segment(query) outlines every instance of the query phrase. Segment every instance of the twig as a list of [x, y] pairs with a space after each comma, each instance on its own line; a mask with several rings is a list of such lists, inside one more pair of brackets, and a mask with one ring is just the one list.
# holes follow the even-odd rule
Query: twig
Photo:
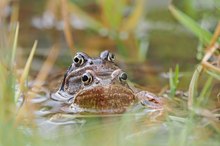
[[217, 49], [219, 46], [220, 45], [216, 44], [211, 47], [209, 49], [206, 53], [202, 61], [202, 65], [207, 68], [211, 69], [220, 73], [220, 68], [217, 67], [209, 63], [208, 60], [213, 54]]
[[212, 38], [209, 46], [213, 46], [217, 41], [219, 36], [220, 36], [220, 20], [215, 30], [214, 34]]
[[12, 24], [18, 21], [19, 17], [19, 1], [18, 0], [14, 0], [12, 6], [12, 13], [10, 19], [10, 24]]
[[216, 28], [213, 36], [210, 42], [210, 44], [208, 48], [206, 49], [206, 53], [202, 61], [202, 65], [207, 68], [210, 69], [211, 69], [220, 73], [220, 68], [217, 67], [208, 62], [209, 59], [219, 47], [219, 46], [218, 42], [217, 42], [220, 35], [220, 20]]
[[61, 10], [64, 23], [64, 32], [67, 43], [72, 52], [75, 52], [76, 51], [74, 45], [73, 37], [71, 33], [71, 28], [69, 20], [69, 13], [67, 5], [67, 1], [65, 0], [61, 0]]
[[38, 89], [46, 79], [47, 78], [49, 73], [53, 66], [53, 65], [55, 62], [58, 56], [60, 48], [59, 50], [59, 48], [56, 43], [52, 48], [49, 53], [49, 55], [43, 65], [34, 82], [34, 84], [33, 88], [34, 88]]

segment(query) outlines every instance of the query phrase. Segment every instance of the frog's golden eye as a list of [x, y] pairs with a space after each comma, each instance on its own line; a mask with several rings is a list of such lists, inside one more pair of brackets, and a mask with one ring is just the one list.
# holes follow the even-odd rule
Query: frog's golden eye
[[85, 60], [83, 56], [81, 54], [77, 54], [73, 59], [73, 61], [76, 66], [80, 66], [84, 64]]
[[81, 80], [85, 85], [87, 85], [91, 83], [93, 79], [92, 75], [90, 73], [86, 73], [82, 75]]
[[124, 72], [119, 75], [119, 80], [122, 81], [126, 81], [127, 79], [127, 74]]

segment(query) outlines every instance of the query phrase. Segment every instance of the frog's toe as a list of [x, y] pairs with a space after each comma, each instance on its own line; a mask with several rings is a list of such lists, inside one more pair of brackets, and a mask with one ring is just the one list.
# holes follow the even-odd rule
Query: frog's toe
[[157, 109], [161, 109], [163, 106], [162, 100], [157, 96], [154, 94], [150, 92], [144, 91], [140, 91], [142, 92], [138, 92], [136, 95], [136, 96], [139, 100], [141, 104], [150, 108]]

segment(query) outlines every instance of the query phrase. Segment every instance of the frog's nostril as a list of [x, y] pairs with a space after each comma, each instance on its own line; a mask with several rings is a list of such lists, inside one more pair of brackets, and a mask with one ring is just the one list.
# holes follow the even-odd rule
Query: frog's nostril
[[101, 82], [97, 80], [96, 82], [95, 80], [95, 84], [99, 84]]

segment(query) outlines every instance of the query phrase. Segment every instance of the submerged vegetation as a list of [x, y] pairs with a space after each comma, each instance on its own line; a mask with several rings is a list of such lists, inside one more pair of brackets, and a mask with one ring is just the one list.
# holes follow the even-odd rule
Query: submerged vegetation
[[[0, 82], [0, 130], [0, 146], [23, 145], [124, 145], [178, 145], [182, 146], [191, 145], [209, 145], [216, 146], [220, 145], [220, 100], [220, 23], [218, 19], [220, 15], [220, 3], [216, 0], [211, 0], [203, 4], [197, 0], [186, 0], [178, 4], [173, 3], [164, 6], [165, 10], [156, 9], [151, 11], [146, 10], [148, 3], [143, 0], [130, 1], [126, 0], [117, 1], [109, 0], [85, 1], [71, 0], [55, 0], [32, 2], [43, 12], [42, 6], [47, 7], [44, 13], [36, 11], [32, 20], [27, 24], [25, 15], [30, 6], [23, 1], [0, 0]], [[65, 69], [71, 63], [65, 59], [71, 60], [71, 56], [78, 50], [95, 54], [104, 49], [109, 49], [117, 54], [122, 65], [127, 70], [137, 70], [129, 73], [132, 81], [137, 81], [150, 89], [152, 85], [160, 89], [155, 89], [161, 97], [165, 99], [164, 111], [150, 110], [109, 115], [65, 115], [59, 114], [44, 116], [47, 107], [40, 108], [32, 103], [32, 99], [47, 95], [41, 94], [44, 82], [53, 82], [48, 80], [49, 76], [58, 73], [65, 65]], [[173, 56], [166, 50], [166, 46], [162, 46], [165, 42], [172, 44], [168, 47], [172, 49]], [[164, 13], [158, 22], [153, 20], [160, 16], [156, 13]], [[169, 78], [169, 80], [160, 79], [159, 74]], [[163, 73], [169, 68], [173, 68], [176, 64], [174, 71], [170, 69], [169, 73]], [[179, 56], [175, 49], [179, 50], [183, 56]], [[33, 43], [32, 49], [23, 49], [28, 46], [30, 47]], [[53, 46], [48, 54], [48, 46]], [[152, 65], [148, 68], [147, 61]], [[183, 39], [182, 43], [176, 39]], [[210, 7], [202, 8], [209, 4]], [[180, 45], [180, 49], [174, 48]], [[156, 64], [156, 69], [152, 67]], [[66, 50], [63, 48], [71, 48]]]

